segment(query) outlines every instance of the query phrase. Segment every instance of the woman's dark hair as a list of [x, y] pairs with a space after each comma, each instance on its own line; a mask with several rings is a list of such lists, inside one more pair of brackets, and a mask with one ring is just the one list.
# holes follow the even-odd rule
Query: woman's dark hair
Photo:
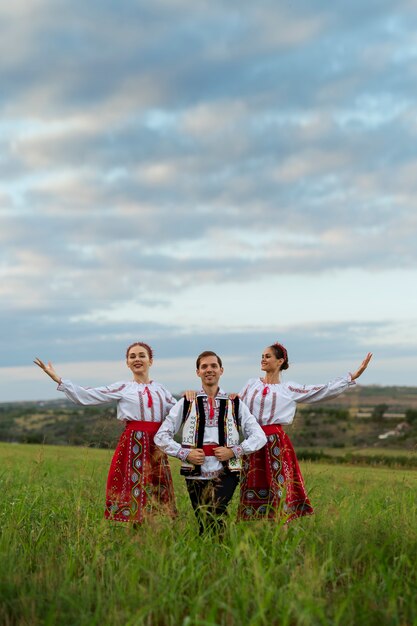
[[143, 342], [135, 342], [130, 345], [127, 349], [126, 354], [126, 359], [128, 359], [129, 352], [132, 347], [136, 346], [140, 346], [144, 348], [147, 352], [150, 360], [154, 359], [153, 358], [153, 351], [151, 347], [147, 344]]
[[218, 363], [221, 368], [222, 366], [222, 361], [221, 359], [215, 352], [211, 351], [204, 351], [197, 357], [196, 364], [196, 368], [198, 371], [200, 363], [202, 359], [209, 356], [213, 356], [217, 358]]
[[288, 360], [288, 356], [286, 348], [281, 344], [277, 342], [273, 344], [270, 347], [273, 351], [277, 359], [284, 359], [284, 361], [280, 368], [281, 370], [285, 370], [289, 368]]

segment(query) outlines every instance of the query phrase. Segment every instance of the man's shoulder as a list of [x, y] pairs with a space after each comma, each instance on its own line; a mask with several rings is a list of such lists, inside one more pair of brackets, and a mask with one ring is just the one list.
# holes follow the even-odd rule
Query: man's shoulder
[[[222, 389], [216, 394], [215, 398], [216, 400], [220, 400], [225, 399], [226, 401], [229, 397], [227, 393], [223, 390]], [[201, 398], [206, 399], [209, 395], [203, 390], [200, 391], [196, 393], [196, 398]]]

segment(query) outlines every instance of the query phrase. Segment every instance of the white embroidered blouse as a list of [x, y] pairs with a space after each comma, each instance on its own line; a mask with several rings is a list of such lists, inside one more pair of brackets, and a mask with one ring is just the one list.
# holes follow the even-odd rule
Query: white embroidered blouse
[[256, 416], [257, 421], [261, 425], [279, 424], [283, 425], [292, 423], [295, 415], [297, 403], [312, 403], [338, 396], [350, 387], [356, 385], [349, 374], [343, 377], [337, 378], [323, 385], [303, 385], [293, 382], [283, 382], [275, 384], [266, 384], [259, 378], [250, 379], [239, 393], [241, 400], [248, 406], [250, 413]]
[[[185, 461], [191, 449], [183, 448], [181, 444], [174, 440], [174, 436], [182, 427], [184, 399], [180, 399], [176, 405], [170, 410], [169, 414], [154, 438], [155, 444], [164, 452]], [[266, 442], [266, 437], [253, 416], [243, 402], [239, 402], [239, 419], [241, 429], [245, 438], [239, 445], [232, 448], [236, 457], [251, 453], [263, 447]], [[206, 394], [202, 391], [196, 395], [203, 395], [206, 418], [203, 444], [218, 444], [218, 417], [221, 398], [229, 398], [221, 388], [213, 401], [214, 416], [211, 418]], [[223, 469], [222, 463], [213, 456], [206, 456], [201, 468], [201, 476], [186, 479], [209, 479], [218, 475]]]
[[117, 420], [135, 420], [155, 422], [162, 422], [177, 401], [168, 390], [159, 383], [152, 381], [146, 384], [133, 381], [127, 381], [117, 382], [111, 385], [93, 388], [85, 388], [77, 385], [67, 379], [62, 379], [57, 389], [65, 393], [66, 397], [74, 403], [84, 405], [98, 405], [117, 401]]

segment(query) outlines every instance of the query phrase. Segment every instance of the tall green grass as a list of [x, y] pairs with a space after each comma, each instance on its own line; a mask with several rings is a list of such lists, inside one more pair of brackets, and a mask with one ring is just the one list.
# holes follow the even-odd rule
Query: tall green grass
[[417, 472], [305, 463], [303, 467], [316, 515], [293, 522], [287, 530], [276, 523], [234, 523], [236, 500], [231, 508], [229, 525], [223, 542], [196, 536], [196, 525], [176, 463], [172, 465], [180, 511], [177, 520], [157, 516], [136, 531], [129, 526], [106, 522], [103, 518], [104, 488], [111, 452], [81, 448], [0, 445], [1, 460], [0, 557], [0, 624], [7, 626], [21, 625], [82, 626], [136, 626], [281, 625], [400, 626], [417, 625], [416, 510]]

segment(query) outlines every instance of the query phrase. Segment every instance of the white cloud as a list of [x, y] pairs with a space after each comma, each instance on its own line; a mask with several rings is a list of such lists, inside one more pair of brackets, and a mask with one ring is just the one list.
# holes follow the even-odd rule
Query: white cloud
[[0, 65], [2, 121], [0, 125], [1, 224], [0, 285], [6, 363], [23, 364], [22, 342], [56, 350], [60, 340], [74, 352], [73, 361], [87, 359], [91, 341], [116, 341], [115, 335], [129, 336], [130, 328], [152, 329], [152, 337], [189, 336], [189, 328], [214, 338], [219, 327], [229, 334], [236, 328], [274, 328], [311, 322], [328, 327], [352, 321], [365, 324], [359, 336], [381, 341], [369, 331], [369, 325], [396, 323], [397, 345], [411, 343], [417, 308], [411, 287], [415, 282], [417, 220], [415, 210], [415, 84], [416, 14], [414, 3], [379, 1], [338, 5], [299, 3], [284, 7], [269, 0], [259, 3], [164, 1], [120, 7], [99, 2], [60, 4], [60, 12], [48, 1], [40, 0], [1, 7], [2, 27]]

